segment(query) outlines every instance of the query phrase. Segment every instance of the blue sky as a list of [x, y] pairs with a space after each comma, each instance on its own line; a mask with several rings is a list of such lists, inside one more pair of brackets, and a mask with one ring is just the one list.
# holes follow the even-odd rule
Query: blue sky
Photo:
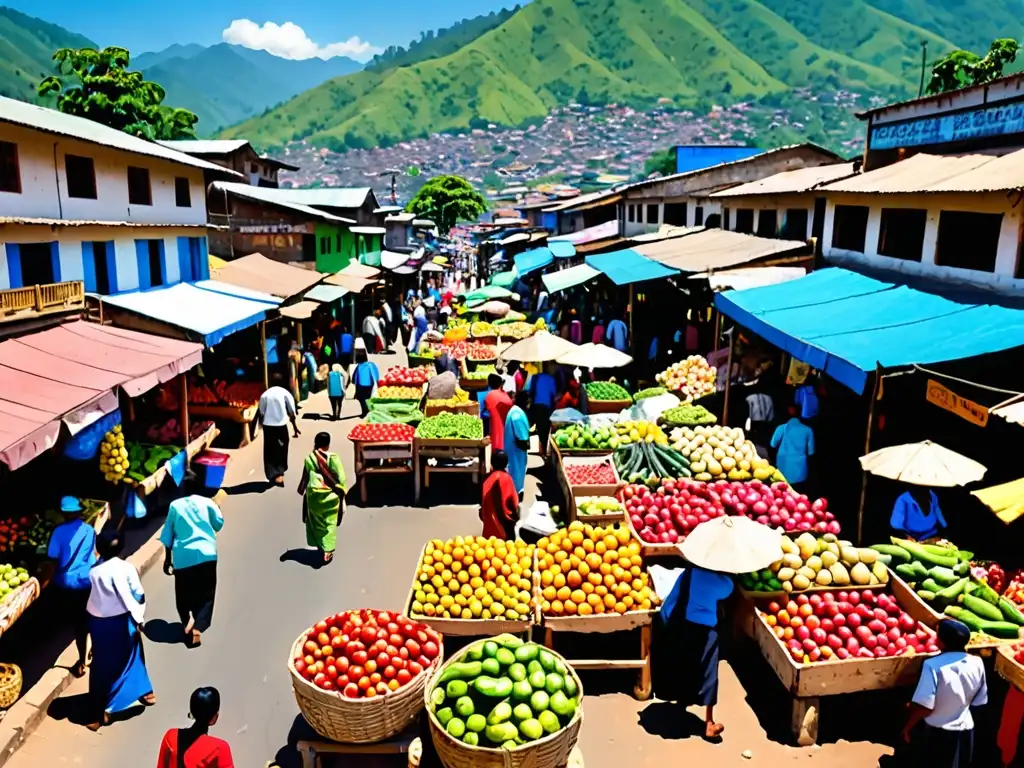
[[[224, 32], [237, 20], [248, 20], [254, 24], [236, 23], [230, 36], [233, 42], [248, 42], [250, 47], [265, 47], [273, 52], [291, 51], [294, 58], [304, 58], [313, 53], [312, 43], [317, 45], [316, 53], [352, 52], [364, 60], [377, 48], [406, 44], [425, 30], [448, 26], [456, 21], [514, 5], [516, 0], [388, 0], [382, 3], [351, 0], [175, 0], [166, 3], [149, 0], [106, 0], [90, 3], [73, 0], [3, 0], [6, 5], [87, 36], [101, 45], [122, 44], [134, 53], [163, 49], [171, 44], [197, 42], [208, 46], [222, 41]], [[304, 36], [293, 27], [283, 27], [288, 22], [302, 29]], [[276, 26], [264, 27], [268, 21]]]

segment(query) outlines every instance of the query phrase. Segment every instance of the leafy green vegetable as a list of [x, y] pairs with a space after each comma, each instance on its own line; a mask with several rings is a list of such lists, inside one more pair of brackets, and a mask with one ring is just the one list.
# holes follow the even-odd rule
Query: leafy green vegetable
[[703, 406], [690, 404], [684, 404], [679, 407], [670, 409], [664, 412], [661, 417], [665, 424], [672, 426], [693, 426], [705, 424], [712, 424], [717, 421], [717, 417]]
[[659, 396], [667, 393], [667, 389], [663, 387], [651, 387], [637, 392], [633, 397], [634, 402], [638, 402], [643, 399]]
[[610, 382], [591, 382], [586, 385], [587, 394], [590, 399], [600, 401], [630, 401], [631, 397], [628, 391], [620, 385]]
[[455, 439], [478, 440], [483, 438], [483, 421], [478, 417], [463, 413], [443, 412], [437, 415], [423, 419], [416, 431], [416, 436], [425, 439]]

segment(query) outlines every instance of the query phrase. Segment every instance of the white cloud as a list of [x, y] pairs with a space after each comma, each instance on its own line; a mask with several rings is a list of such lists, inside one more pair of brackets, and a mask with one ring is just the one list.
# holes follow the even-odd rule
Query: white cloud
[[375, 55], [383, 50], [355, 36], [344, 41], [331, 43], [321, 46], [310, 39], [303, 29], [291, 21], [280, 25], [269, 21], [261, 26], [248, 19], [235, 19], [222, 33], [222, 38], [225, 42], [257, 50], [263, 50], [282, 58], [300, 60], [316, 57], [326, 59], [336, 56], [347, 56], [360, 61], [365, 61]]

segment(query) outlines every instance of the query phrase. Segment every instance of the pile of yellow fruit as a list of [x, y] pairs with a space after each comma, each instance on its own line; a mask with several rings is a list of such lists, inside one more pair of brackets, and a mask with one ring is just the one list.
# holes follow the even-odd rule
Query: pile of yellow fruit
[[493, 537], [458, 537], [447, 541], [433, 540], [427, 544], [417, 571], [410, 616], [462, 619], [501, 619], [513, 621], [530, 618], [534, 545], [518, 541], [506, 541]]
[[626, 527], [596, 527], [576, 521], [551, 536], [540, 539], [537, 544], [543, 614], [550, 616], [584, 616], [609, 613], [622, 614], [632, 611], [651, 610], [661, 602], [650, 585], [648, 575], [643, 566], [640, 544]]
[[618, 439], [617, 445], [622, 446], [634, 443], [644, 442], [667, 446], [669, 442], [668, 436], [660, 426], [655, 423], [647, 421], [625, 421], [613, 425]]
[[428, 406], [442, 407], [446, 406], [453, 407], [462, 405], [469, 402], [469, 393], [457, 387], [455, 394], [452, 398], [444, 399], [431, 399], [426, 402]]
[[423, 394], [423, 388], [420, 386], [408, 386], [387, 385], [378, 387], [377, 398], [386, 399], [419, 399]]
[[113, 429], [106, 433], [100, 445], [100, 454], [99, 467], [106, 481], [116, 484], [123, 480], [129, 468], [129, 460], [121, 425], [116, 425]]

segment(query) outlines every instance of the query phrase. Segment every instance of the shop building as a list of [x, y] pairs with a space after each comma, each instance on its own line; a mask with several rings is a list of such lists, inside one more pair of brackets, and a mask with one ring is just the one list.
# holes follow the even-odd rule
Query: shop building
[[259, 155], [247, 140], [178, 140], [157, 142], [166, 147], [223, 167], [245, 177], [250, 185], [271, 188], [279, 188], [279, 171], [299, 171], [300, 167], [265, 155]]

